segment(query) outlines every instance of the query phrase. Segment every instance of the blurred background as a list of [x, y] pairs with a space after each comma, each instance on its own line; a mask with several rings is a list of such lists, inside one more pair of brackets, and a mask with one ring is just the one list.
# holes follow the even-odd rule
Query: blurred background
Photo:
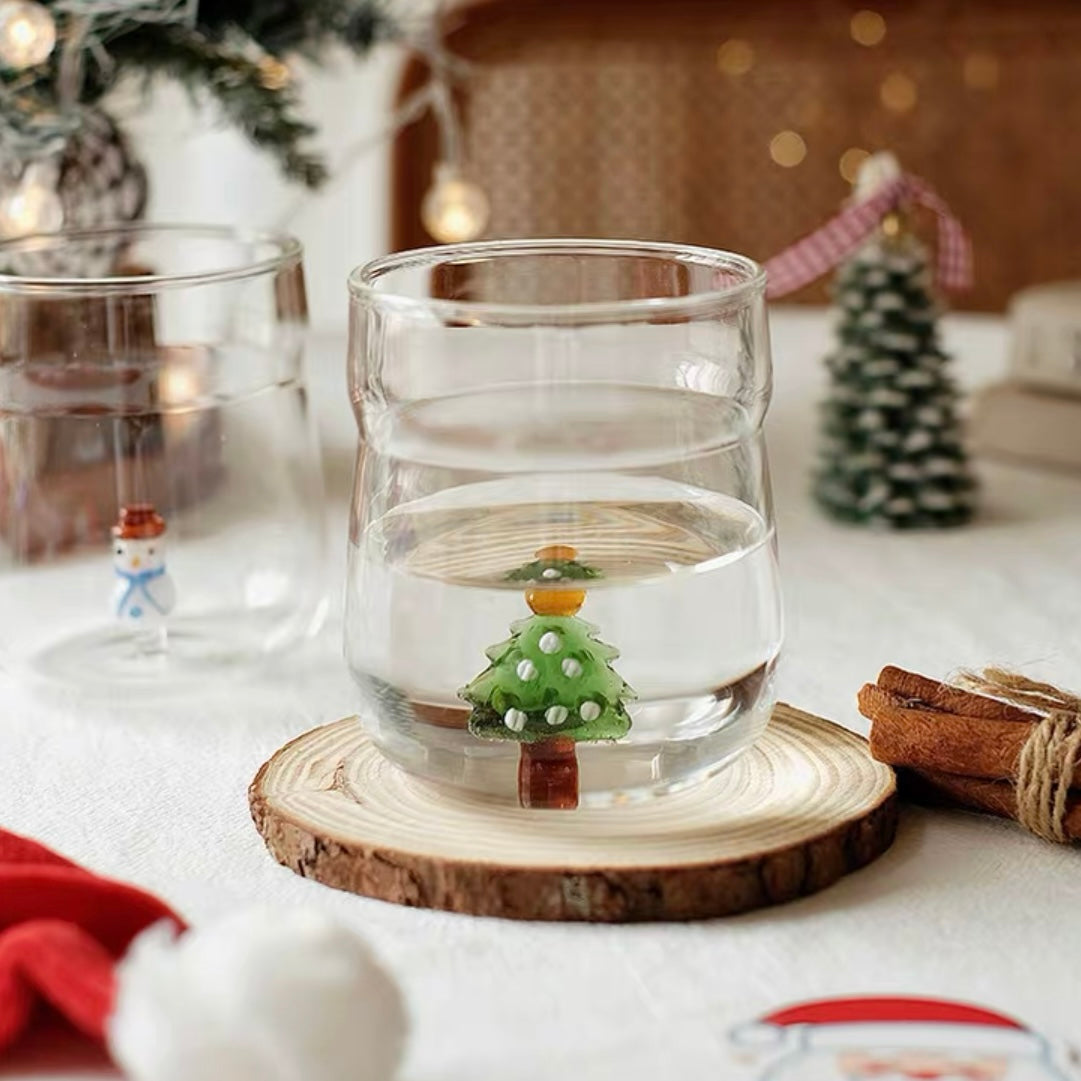
[[[930, 179], [968, 229], [976, 251], [976, 284], [959, 306], [1001, 311], [1017, 288], [1076, 274], [1081, 233], [1076, 180], [1081, 154], [1081, 6], [1070, 0], [884, 0], [880, 3], [701, 0], [490, 0], [442, 7], [391, 0], [386, 12], [413, 27], [440, 27], [449, 54], [463, 62], [448, 79], [460, 121], [461, 163], [491, 203], [485, 237], [539, 234], [649, 237], [718, 245], [766, 259], [837, 211], [867, 153], [890, 148], [906, 169]], [[442, 151], [432, 111], [381, 142], [396, 106], [430, 78], [429, 61], [401, 40], [384, 43], [362, 58], [343, 55], [289, 59], [305, 113], [319, 124], [314, 143], [324, 154], [333, 177], [320, 191], [304, 192], [284, 182], [274, 161], [252, 148], [241, 131], [223, 126], [213, 103], [193, 105], [185, 88], [156, 80], [149, 109], [134, 86], [122, 87], [115, 107], [150, 175], [150, 219], [285, 224], [304, 240], [312, 318], [316, 326], [340, 325], [344, 314], [343, 278], [350, 267], [385, 250], [429, 242], [419, 209]]]

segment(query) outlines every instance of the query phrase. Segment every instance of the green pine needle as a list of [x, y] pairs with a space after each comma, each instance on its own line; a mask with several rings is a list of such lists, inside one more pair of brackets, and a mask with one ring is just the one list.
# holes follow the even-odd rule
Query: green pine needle
[[113, 55], [118, 64], [166, 75], [178, 81], [196, 95], [204, 91], [215, 99], [228, 121], [245, 133], [254, 145], [271, 153], [278, 161], [285, 175], [310, 188], [318, 187], [327, 178], [327, 169], [320, 156], [306, 149], [303, 144], [314, 134], [316, 128], [299, 117], [294, 93], [290, 87], [275, 89], [265, 85], [263, 72], [257, 63], [187, 27], [148, 27], [115, 43]]
[[[162, 73], [180, 82], [194, 95], [204, 91], [216, 100], [228, 122], [240, 128], [256, 146], [274, 155], [286, 176], [309, 187], [318, 187], [328, 176], [323, 159], [305, 146], [316, 128], [300, 116], [294, 89], [271, 86], [259, 64], [262, 58], [301, 54], [316, 59], [337, 43], [359, 57], [380, 41], [397, 38], [401, 30], [390, 12], [389, 0], [198, 0], [194, 24], [183, 17], [187, 7], [177, 3], [175, 21], [162, 20], [163, 7], [137, 3], [104, 16], [94, 9], [94, 1], [42, 0], [56, 18], [61, 43], [46, 62], [27, 72], [0, 68], [0, 144], [18, 157], [28, 159], [52, 150], [80, 127], [80, 107], [96, 104], [125, 72]], [[75, 107], [60, 100], [59, 78], [64, 40], [76, 15], [91, 18], [83, 52], [81, 89]]]

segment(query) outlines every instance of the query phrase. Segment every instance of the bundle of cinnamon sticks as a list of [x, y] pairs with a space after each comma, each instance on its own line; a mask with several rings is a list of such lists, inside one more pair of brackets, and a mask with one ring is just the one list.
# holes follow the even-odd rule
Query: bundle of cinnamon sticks
[[[871, 720], [870, 749], [873, 758], [899, 768], [906, 793], [919, 801], [958, 806], [1027, 823], [1023, 807], [1019, 813], [1018, 772], [1025, 746], [1048, 713], [944, 683], [893, 666], [883, 669], [875, 684], [866, 684], [859, 693], [859, 711]], [[1053, 839], [1063, 841], [1081, 840], [1081, 769], [1071, 757], [1064, 768], [1072, 774], [1062, 778]], [[1026, 703], [1037, 695], [1022, 696]]]

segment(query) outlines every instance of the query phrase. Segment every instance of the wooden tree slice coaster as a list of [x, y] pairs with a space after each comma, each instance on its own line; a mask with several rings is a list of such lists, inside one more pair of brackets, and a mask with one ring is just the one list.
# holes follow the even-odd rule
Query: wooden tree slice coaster
[[632, 921], [697, 919], [730, 915], [812, 894], [879, 857], [893, 841], [897, 818], [894, 771], [870, 759], [864, 739], [829, 722], [780, 703], [758, 743], [722, 773], [682, 792], [618, 807], [572, 811], [531, 811], [441, 789], [406, 775], [381, 756], [353, 717], [313, 730], [281, 748], [260, 770], [248, 790], [252, 816], [271, 853], [286, 867], [329, 886], [401, 904], [479, 915], [540, 920]]

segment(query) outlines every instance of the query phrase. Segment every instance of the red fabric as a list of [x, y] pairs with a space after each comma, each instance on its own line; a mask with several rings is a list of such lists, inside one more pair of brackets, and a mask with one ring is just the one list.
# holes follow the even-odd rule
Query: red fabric
[[962, 227], [942, 198], [920, 178], [906, 173], [884, 184], [871, 197], [849, 205], [835, 217], [767, 262], [767, 295], [772, 298], [784, 296], [812, 282], [838, 265], [868, 239], [888, 212], [907, 202], [914, 202], [926, 207], [935, 214], [938, 224], [938, 279], [943, 288], [954, 290], [969, 288], [972, 278], [972, 256], [970, 243]]
[[182, 929], [184, 923], [161, 901], [131, 886], [99, 877], [33, 841], [0, 829], [0, 1052], [15, 1041], [28, 1024], [36, 1001], [47, 1002], [74, 1026], [92, 1038], [101, 1040], [115, 992], [114, 964], [139, 932], [162, 919], [169, 919]]
[[931, 999], [904, 997], [855, 997], [851, 998], [823, 1000], [801, 1004], [783, 1009], [763, 1018], [764, 1022], [780, 1026], [806, 1024], [901, 1023], [927, 1023], [966, 1024], [1025, 1031], [1024, 1026], [1006, 1016], [981, 1008], [960, 1003]]

